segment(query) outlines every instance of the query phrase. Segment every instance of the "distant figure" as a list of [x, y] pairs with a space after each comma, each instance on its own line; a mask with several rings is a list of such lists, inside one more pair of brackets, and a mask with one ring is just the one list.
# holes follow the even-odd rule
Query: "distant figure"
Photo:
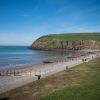
[[74, 60], [73, 57], [72, 60]]
[[88, 60], [86, 59], [83, 60], [85, 61], [83, 62], [88, 63]]
[[85, 58], [81, 60], [84, 62], [87, 62], [87, 59]]
[[84, 59], [81, 60], [84, 62]]
[[68, 66], [66, 66], [66, 70], [68, 70]]
[[38, 77], [38, 80], [40, 80], [41, 76], [42, 75], [34, 75]]
[[38, 81], [41, 77], [41, 75], [38, 75]]

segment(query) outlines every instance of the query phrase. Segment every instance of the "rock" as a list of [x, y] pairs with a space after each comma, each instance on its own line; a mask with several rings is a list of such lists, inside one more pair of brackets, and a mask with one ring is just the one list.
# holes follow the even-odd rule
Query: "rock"
[[100, 49], [100, 33], [88, 33], [90, 34], [86, 33], [88, 34], [84, 33], [77, 34], [79, 33], [75, 34], [59, 34], [55, 35], [57, 34], [51, 35], [43, 36], [38, 39], [34, 42], [33, 43], [31, 47], [32, 49], [45, 50], [75, 50], [90, 49]]

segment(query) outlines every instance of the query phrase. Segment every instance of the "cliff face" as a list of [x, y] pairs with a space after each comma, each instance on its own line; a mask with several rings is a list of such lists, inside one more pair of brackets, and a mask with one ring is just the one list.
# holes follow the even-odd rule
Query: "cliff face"
[[72, 39], [66, 38], [62, 39], [64, 38], [61, 39], [61, 37], [59, 38], [51, 36], [47, 35], [49, 36], [45, 36], [41, 37], [34, 42], [31, 47], [32, 49], [47, 50], [74, 50], [89, 49], [100, 49], [100, 40], [99, 39], [95, 40], [97, 39], [92, 39], [88, 38], [88, 39], [83, 38], [83, 41], [81, 38], [76, 40], [77, 39]]

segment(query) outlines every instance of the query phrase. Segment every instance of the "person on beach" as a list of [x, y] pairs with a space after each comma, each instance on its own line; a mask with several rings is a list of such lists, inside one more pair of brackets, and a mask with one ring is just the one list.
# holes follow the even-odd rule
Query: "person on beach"
[[87, 59], [85, 58], [81, 60], [84, 62], [82, 63], [87, 62]]
[[38, 80], [40, 80], [41, 76], [41, 74], [36, 74], [34, 75], [38, 77]]
[[84, 64], [84, 59], [82, 59], [82, 60]]
[[41, 77], [41, 75], [38, 75], [38, 81]]
[[68, 70], [68, 66], [66, 66], [66, 70]]

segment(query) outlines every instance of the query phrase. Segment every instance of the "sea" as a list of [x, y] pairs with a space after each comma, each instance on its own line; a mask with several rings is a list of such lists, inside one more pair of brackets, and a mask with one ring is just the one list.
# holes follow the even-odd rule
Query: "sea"
[[62, 57], [68, 56], [72, 54], [74, 54], [74, 52], [65, 51], [67, 52], [59, 51], [49, 51], [33, 50], [31, 49], [27, 46], [0, 46], [0, 70], [5, 69], [20, 67], [24, 67], [25, 65], [29, 65], [36, 64], [42, 62], [47, 59], [57, 58]]

